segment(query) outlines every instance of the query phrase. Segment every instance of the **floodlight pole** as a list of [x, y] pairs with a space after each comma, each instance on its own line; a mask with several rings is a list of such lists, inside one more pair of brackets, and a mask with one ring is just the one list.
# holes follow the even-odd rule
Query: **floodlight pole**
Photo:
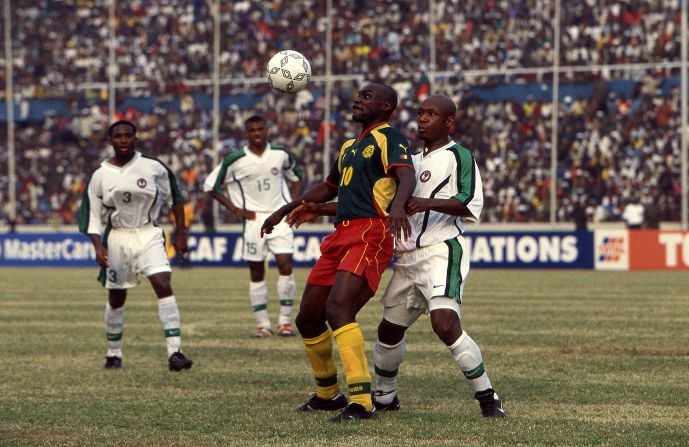
[[108, 108], [109, 122], [112, 123], [116, 112], [116, 68], [116, 26], [116, 0], [111, 0], [109, 6], [108, 20], [109, 36], [109, 46], [107, 74], [108, 74]]
[[[220, 64], [220, 29], [221, 23], [220, 4], [220, 0], [215, 0], [212, 5], [214, 26], [213, 33], [213, 101], [212, 105], [213, 109], [212, 128], [212, 146], [213, 162], [215, 166], [219, 162], [220, 152], [219, 134], [220, 116], [220, 108], [219, 104], [220, 100], [220, 82], [219, 84], [220, 74], [219, 66]], [[219, 223], [219, 202], [215, 200], [211, 200], [212, 203], [214, 227], [218, 229]], [[205, 206], [209, 206], [207, 202]]]
[[[323, 122], [324, 128], [324, 137], [322, 177], [324, 181], [328, 176], [331, 163], [331, 134], [330, 130], [331, 124], [330, 119], [332, 111], [332, 19], [332, 0], [327, 0], [326, 5], [326, 45], [325, 49], [326, 53], [325, 64], [325, 98]], [[323, 216], [322, 223], [328, 223], [329, 219], [327, 216]]]
[[554, 36], [553, 66], [552, 69], [552, 104], [551, 127], [551, 150], [550, 177], [551, 181], [550, 186], [550, 224], [555, 223], [557, 214], [557, 170], [558, 142], [559, 98], [559, 69], [560, 47], [560, 22], [561, 0], [556, 0], [555, 5]]
[[688, 202], [689, 198], [688, 181], [688, 150], [687, 146], [689, 143], [689, 124], [687, 121], [688, 97], [688, 84], [687, 55], [688, 51], [687, 10], [687, 0], [681, 1], [681, 61], [680, 70], [681, 84], [680, 88], [681, 104], [681, 189], [681, 226], [682, 230], [687, 230], [688, 226]]
[[6, 91], [7, 134], [8, 162], [8, 216], [11, 222], [16, 222], [17, 207], [16, 200], [16, 185], [17, 181], [16, 176], [14, 125], [14, 104], [13, 81], [13, 54], [11, 34], [12, 25], [11, 14], [11, 0], [4, 0], [4, 27], [5, 49]]

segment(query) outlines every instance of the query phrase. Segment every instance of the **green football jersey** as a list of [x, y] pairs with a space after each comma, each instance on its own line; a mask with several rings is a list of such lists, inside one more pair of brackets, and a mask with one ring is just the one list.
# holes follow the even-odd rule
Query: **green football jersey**
[[364, 131], [357, 139], [348, 140], [342, 145], [338, 158], [325, 181], [338, 188], [338, 203], [335, 224], [344, 220], [372, 217], [386, 217], [397, 188], [396, 180], [387, 173], [393, 166], [404, 166], [413, 167], [408, 141], [398, 130], [384, 122]]

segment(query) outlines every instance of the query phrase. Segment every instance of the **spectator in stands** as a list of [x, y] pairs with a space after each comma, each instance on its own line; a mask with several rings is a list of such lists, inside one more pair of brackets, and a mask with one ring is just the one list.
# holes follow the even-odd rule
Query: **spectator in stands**
[[641, 229], [644, 219], [644, 206], [641, 204], [638, 195], [633, 195], [630, 200], [625, 206], [622, 215], [622, 217], [626, 223], [629, 229]]

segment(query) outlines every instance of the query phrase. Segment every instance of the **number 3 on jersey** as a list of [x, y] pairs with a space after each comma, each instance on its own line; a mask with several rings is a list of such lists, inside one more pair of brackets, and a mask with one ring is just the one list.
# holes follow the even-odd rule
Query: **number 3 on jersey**
[[341, 176], [339, 187], [350, 185], [349, 184], [351, 181], [353, 174], [353, 168], [352, 166], [348, 166], [343, 169]]

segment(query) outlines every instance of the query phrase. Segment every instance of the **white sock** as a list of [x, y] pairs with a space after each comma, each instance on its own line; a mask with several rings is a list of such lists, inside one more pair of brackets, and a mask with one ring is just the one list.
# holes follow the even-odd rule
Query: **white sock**
[[385, 404], [390, 404], [396, 395], [397, 377], [398, 370], [403, 360], [406, 349], [406, 335], [400, 342], [394, 345], [383, 344], [378, 338], [374, 348], [374, 375], [376, 390], [376, 401]]
[[482, 391], [491, 388], [491, 383], [484, 369], [482, 356], [479, 347], [465, 331], [449, 348], [455, 362], [468, 380], [475, 391]]
[[104, 322], [106, 335], [108, 342], [108, 350], [106, 355], [109, 357], [113, 356], [122, 357], [122, 339], [125, 315], [124, 312], [124, 305], [116, 309], [112, 308], [109, 303], [106, 302], [104, 314]]
[[291, 323], [291, 317], [296, 291], [296, 284], [293, 273], [289, 275], [279, 275], [277, 282], [277, 289], [280, 305], [280, 313], [278, 323], [279, 325]]
[[261, 281], [259, 282], [250, 282], [250, 287], [249, 292], [250, 302], [254, 312], [257, 326], [258, 326], [270, 329], [271, 327], [267, 309], [267, 287], [265, 281]]
[[168, 297], [159, 299], [158, 302], [159, 318], [163, 326], [167, 347], [168, 357], [181, 349], [180, 316], [175, 296], [173, 295]]

